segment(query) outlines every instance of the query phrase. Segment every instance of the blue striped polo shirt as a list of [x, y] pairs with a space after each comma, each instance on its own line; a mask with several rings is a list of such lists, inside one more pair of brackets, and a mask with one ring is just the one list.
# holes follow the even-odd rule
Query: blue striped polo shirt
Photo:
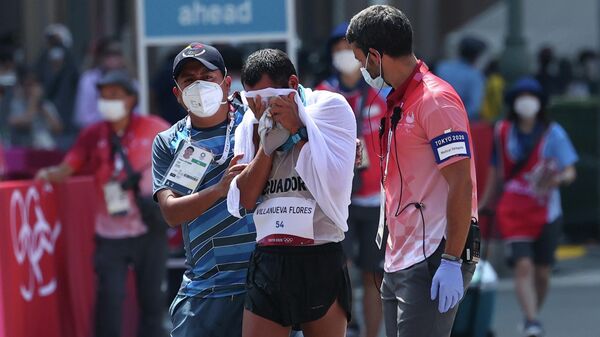
[[[179, 295], [206, 298], [214, 298], [234, 295], [245, 292], [245, 280], [250, 256], [255, 246], [256, 235], [252, 215], [242, 209], [240, 214], [244, 215], [240, 220], [228, 213], [226, 198], [222, 198], [200, 216], [188, 223], [182, 224], [182, 230], [185, 248], [187, 269], [184, 275]], [[194, 145], [210, 150], [215, 156], [199, 188], [203, 190], [219, 182], [233, 155], [234, 129], [241, 123], [243, 116], [243, 108], [239, 107], [234, 115], [235, 125], [230, 135], [231, 145], [227, 161], [220, 166], [216, 162], [223, 154], [226, 131], [228, 124], [227, 120], [215, 127], [200, 129], [191, 128], [191, 138]], [[158, 134], [153, 142], [153, 190], [154, 196], [160, 190], [166, 188], [163, 184], [164, 177], [176, 154], [184, 144], [190, 131], [186, 126], [185, 117], [170, 128]]]

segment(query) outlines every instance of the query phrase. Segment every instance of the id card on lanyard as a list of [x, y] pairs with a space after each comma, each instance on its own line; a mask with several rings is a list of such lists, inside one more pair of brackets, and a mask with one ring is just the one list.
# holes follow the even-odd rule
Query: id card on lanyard
[[[421, 60], [416, 64], [416, 72], [411, 79], [401, 101], [399, 106], [393, 109], [399, 109], [398, 111], [399, 115], [390, 117], [389, 114], [385, 117], [386, 121], [390, 121], [388, 128], [388, 133], [386, 149], [385, 160], [381, 156], [380, 163], [383, 167], [383, 173], [381, 182], [380, 199], [380, 214], [377, 233], [375, 239], [378, 248], [381, 249], [383, 241], [385, 225], [387, 225], [386, 204], [386, 190], [385, 192], [391, 148], [392, 139], [395, 139], [394, 134], [397, 123], [401, 121], [403, 117], [402, 115], [405, 102], [407, 98], [412, 92], [421, 82], [423, 78], [423, 73], [421, 68], [424, 67], [426, 72], [428, 70]], [[398, 203], [401, 203], [402, 194]]]
[[114, 161], [114, 168], [113, 175], [107, 183], [103, 185], [103, 194], [104, 196], [108, 214], [112, 216], [123, 216], [128, 214], [131, 207], [129, 195], [122, 187], [121, 183], [117, 179], [119, 173], [123, 170], [124, 164], [122, 158], [117, 154]]
[[[188, 137], [177, 153], [164, 178], [163, 185], [167, 187], [181, 195], [188, 195], [197, 191], [215, 157], [211, 151], [200, 146], [194, 145], [191, 139], [191, 121], [188, 115], [186, 122], [186, 128], [188, 133]], [[221, 165], [225, 163], [228, 157], [231, 146], [231, 134], [235, 121], [234, 115], [230, 113], [230, 121], [227, 128], [223, 152], [216, 164]]]

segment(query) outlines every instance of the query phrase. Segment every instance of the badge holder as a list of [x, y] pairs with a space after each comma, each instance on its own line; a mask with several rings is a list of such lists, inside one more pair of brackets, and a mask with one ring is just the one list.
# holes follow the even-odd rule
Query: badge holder
[[171, 164], [164, 179], [163, 184], [165, 186], [181, 195], [188, 195], [194, 193], [200, 185], [208, 169], [214, 158], [214, 156], [210, 151], [198, 146], [193, 145], [189, 141], [185, 141], [179, 152], [177, 154], [175, 159]]
[[114, 180], [111, 180], [103, 186], [103, 190], [108, 213], [109, 215], [114, 216], [121, 216], [126, 215], [131, 207], [130, 199], [126, 191], [122, 187], [120, 183]]

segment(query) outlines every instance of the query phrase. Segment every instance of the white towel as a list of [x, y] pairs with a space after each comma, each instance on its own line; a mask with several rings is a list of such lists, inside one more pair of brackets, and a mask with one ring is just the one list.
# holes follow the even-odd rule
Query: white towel
[[[356, 149], [356, 122], [354, 113], [344, 97], [336, 93], [325, 91], [313, 91], [309, 89], [303, 88], [305, 107], [297, 93], [295, 98], [301, 120], [306, 127], [309, 140], [301, 151], [295, 168], [298, 173], [322, 210], [341, 230], [347, 231], [348, 206], [350, 202], [351, 191]], [[245, 154], [240, 163], [248, 163], [254, 158], [255, 152], [253, 141], [253, 124], [257, 123], [256, 119], [251, 111], [247, 110], [243, 120], [236, 130], [235, 137], [234, 154]], [[234, 216], [241, 217], [239, 212], [240, 204], [240, 193], [235, 178], [231, 183], [227, 198], [228, 210]], [[265, 97], [290, 94], [290, 89], [276, 89], [268, 88], [245, 94], [248, 98], [258, 95]]]

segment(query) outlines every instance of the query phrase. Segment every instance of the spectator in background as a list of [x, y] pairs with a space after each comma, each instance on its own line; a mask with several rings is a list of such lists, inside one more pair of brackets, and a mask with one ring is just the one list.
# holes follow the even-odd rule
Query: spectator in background
[[8, 105], [8, 122], [10, 138], [10, 142], [11, 146], [26, 147], [40, 149], [54, 149], [56, 146], [56, 136], [62, 132], [63, 128], [62, 121], [53, 103], [44, 98], [44, 91], [42, 86], [38, 81], [33, 71], [24, 69], [19, 72], [17, 85], [12, 89], [12, 96]]
[[599, 81], [600, 71], [598, 54], [594, 51], [589, 49], [585, 49], [579, 52], [577, 67], [576, 66], [577, 74], [577, 78], [576, 82], [579, 83], [580, 88], [579, 95], [575, 95], [573, 96], [589, 97], [587, 96], [598, 94], [599, 90]]
[[[384, 250], [378, 249], [374, 241], [377, 231], [380, 207], [379, 195], [380, 191], [380, 173], [378, 157], [379, 143], [378, 133], [380, 121], [386, 110], [385, 101], [362, 78], [360, 70], [360, 63], [355, 59], [351, 47], [344, 37], [349, 23], [345, 22], [336, 27], [331, 34], [328, 44], [330, 52], [334, 74], [316, 87], [317, 90], [326, 90], [342, 94], [346, 99], [354, 111], [357, 122], [357, 136], [361, 140], [363, 157], [360, 168], [355, 171], [351, 204], [349, 208], [348, 229], [343, 245], [347, 256], [355, 262], [357, 267], [362, 271], [363, 297], [363, 312], [365, 316], [365, 337], [377, 337], [382, 318], [382, 305], [378, 287], [383, 277], [383, 270]], [[354, 318], [348, 328], [348, 336], [359, 336], [359, 329]]]
[[538, 65], [538, 69], [535, 78], [539, 82], [543, 89], [549, 96], [557, 94], [560, 92], [558, 78], [558, 73], [557, 64], [552, 47], [546, 46], [540, 49], [537, 55]]
[[437, 68], [437, 75], [451, 84], [459, 95], [465, 106], [468, 116], [471, 121], [478, 120], [480, 116], [480, 110], [484, 95], [485, 85], [485, 79], [482, 73], [475, 65], [477, 61], [486, 48], [485, 42], [475, 37], [467, 36], [460, 41], [459, 48], [459, 58], [455, 60], [441, 61]]
[[46, 45], [39, 57], [35, 66], [35, 72], [43, 87], [44, 93], [44, 97], [54, 105], [64, 125], [64, 137], [60, 137], [61, 148], [65, 148], [70, 145], [75, 135], [75, 129], [73, 123], [73, 107], [76, 94], [78, 78], [78, 66], [71, 52], [72, 40], [71, 34], [67, 27], [61, 24], [52, 24], [47, 26], [45, 31]]
[[43, 89], [35, 77], [34, 73], [24, 68], [18, 69], [13, 54], [13, 49], [6, 46], [0, 49], [0, 135], [4, 144], [8, 146], [30, 147], [48, 149], [55, 147], [54, 135], [62, 131], [62, 124], [53, 104], [43, 98]]
[[[95, 176], [99, 203], [95, 222], [96, 237], [95, 268], [97, 275], [95, 322], [95, 337], [111, 337], [120, 336], [127, 277], [130, 265], [135, 272], [137, 295], [140, 306], [139, 337], [165, 337], [167, 334], [163, 327], [165, 298], [161, 285], [165, 277], [167, 252], [166, 227], [162, 228], [143, 223], [140, 209], [136, 205], [136, 189], [140, 196], [152, 196], [151, 155], [152, 141], [157, 134], [169, 125], [158, 117], [133, 115], [133, 110], [137, 100], [137, 93], [132, 79], [122, 71], [109, 71], [96, 82], [100, 95], [97, 109], [104, 120], [83, 129], [76, 142], [60, 165], [40, 170], [36, 178], [59, 183], [74, 174], [91, 174]], [[127, 184], [132, 190], [125, 190]], [[135, 173], [129, 172], [128, 165]]]
[[157, 109], [151, 112], [160, 116], [172, 125], [187, 116], [187, 113], [179, 103], [175, 95], [172, 94], [173, 81], [172, 66], [173, 59], [176, 57], [179, 52], [180, 48], [178, 47], [172, 49], [163, 60], [158, 69], [154, 74], [151, 84], [150, 92], [151, 96], [151, 108]]
[[557, 78], [558, 94], [563, 95], [567, 92], [572, 82], [574, 77], [572, 64], [568, 58], [562, 57], [558, 62], [558, 74]]
[[[523, 327], [524, 336], [542, 336], [544, 332], [538, 316], [547, 293], [551, 268], [554, 261], [554, 253], [558, 243], [562, 212], [560, 201], [559, 186], [573, 183], [576, 173], [574, 165], [578, 158], [569, 137], [560, 125], [548, 120], [545, 109], [546, 96], [539, 82], [530, 77], [519, 79], [507, 94], [507, 103], [509, 112], [505, 120], [499, 122], [496, 128], [494, 150], [485, 191], [480, 203], [480, 210], [490, 207], [496, 193], [501, 194], [496, 211], [500, 232], [507, 245], [509, 254], [508, 262], [514, 269], [515, 291], [525, 317]], [[497, 186], [502, 186], [502, 190], [498, 190]]]
[[17, 84], [17, 68], [13, 53], [13, 48], [0, 44], [0, 142], [7, 146], [10, 146], [10, 128], [8, 120], [9, 117], [14, 94], [14, 90]]
[[94, 67], [86, 71], [82, 74], [78, 84], [76, 100], [75, 102], [74, 123], [77, 127], [83, 128], [102, 120], [102, 117], [98, 110], [98, 105], [99, 91], [96, 84], [101, 77], [110, 70], [126, 69], [126, 65], [121, 44], [115, 40], [106, 38], [100, 41], [96, 50], [97, 59]]
[[502, 113], [503, 105], [503, 98], [505, 87], [505, 81], [500, 72], [498, 60], [494, 59], [489, 63], [485, 70], [486, 80], [485, 94], [481, 110], [481, 119], [488, 122], [494, 122], [499, 119]]

